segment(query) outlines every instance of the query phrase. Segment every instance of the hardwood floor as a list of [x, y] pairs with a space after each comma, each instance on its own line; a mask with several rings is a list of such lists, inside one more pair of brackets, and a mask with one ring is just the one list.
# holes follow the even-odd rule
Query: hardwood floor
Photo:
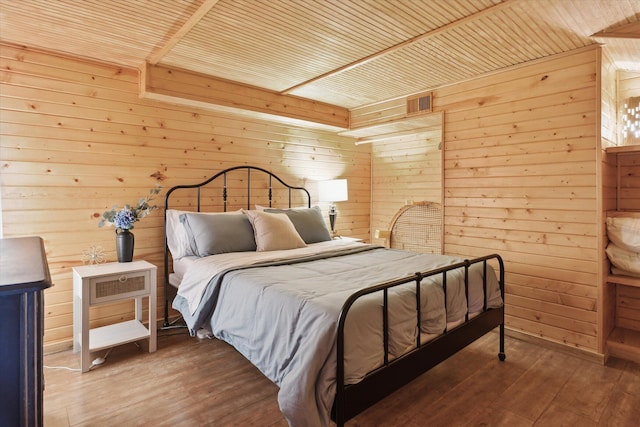
[[[567, 354], [508, 337], [506, 343], [507, 360], [503, 363], [497, 359], [498, 335], [492, 332], [347, 423], [349, 427], [364, 426], [638, 426], [640, 418], [640, 365], [616, 359], [604, 366]], [[132, 344], [114, 347], [104, 364], [85, 374], [61, 369], [45, 368], [45, 386], [44, 409], [45, 427], [70, 426], [201, 426], [287, 426], [276, 404], [278, 388], [231, 347], [217, 340], [190, 338], [183, 329], [159, 333], [158, 352], [150, 354]], [[67, 351], [44, 356], [45, 365], [79, 368], [78, 355]]]

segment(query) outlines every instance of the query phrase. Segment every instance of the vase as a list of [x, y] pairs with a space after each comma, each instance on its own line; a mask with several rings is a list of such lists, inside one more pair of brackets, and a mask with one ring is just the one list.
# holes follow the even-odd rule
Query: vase
[[117, 256], [118, 262], [131, 262], [133, 258], [134, 246], [134, 235], [128, 230], [116, 230], [116, 246]]

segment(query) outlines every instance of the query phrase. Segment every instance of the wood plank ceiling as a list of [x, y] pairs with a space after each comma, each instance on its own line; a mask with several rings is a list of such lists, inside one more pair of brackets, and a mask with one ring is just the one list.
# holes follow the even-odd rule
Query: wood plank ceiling
[[640, 0], [246, 0], [149, 0], [141, 1], [119, 0], [0, 0], [0, 41], [55, 51], [132, 67], [140, 67], [146, 63], [180, 68], [251, 86], [343, 107], [348, 109], [428, 90], [533, 60], [599, 43], [604, 43], [619, 68], [631, 71], [640, 71]]

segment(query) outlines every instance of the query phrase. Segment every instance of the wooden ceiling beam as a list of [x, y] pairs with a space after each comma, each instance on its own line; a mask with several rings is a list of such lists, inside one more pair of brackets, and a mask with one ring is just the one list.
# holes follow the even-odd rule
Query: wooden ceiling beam
[[350, 114], [346, 108], [271, 91], [222, 79], [191, 71], [166, 66], [147, 64], [140, 71], [140, 97], [145, 98], [226, 111], [241, 111], [257, 113], [255, 115], [286, 118], [295, 121], [331, 127], [333, 131], [348, 129]]
[[640, 39], [640, 21], [626, 24], [621, 26], [617, 26], [612, 28], [606, 29], [592, 35], [592, 37], [609, 38], [627, 38]]
[[180, 42], [185, 35], [217, 4], [219, 0], [205, 0], [202, 4], [190, 18], [186, 21], [184, 25], [175, 32], [163, 46], [155, 50], [151, 53], [147, 59], [147, 62], [151, 64], [157, 64], [176, 44]]
[[340, 74], [372, 61], [393, 53], [405, 47], [435, 36], [448, 31], [458, 26], [463, 25], [503, 9], [510, 6], [518, 0], [506, 0], [501, 3], [490, 7], [479, 12], [449, 23], [429, 32], [421, 34], [385, 49], [379, 51], [350, 63], [290, 87], [279, 93], [288, 94], [304, 86], [326, 78]]

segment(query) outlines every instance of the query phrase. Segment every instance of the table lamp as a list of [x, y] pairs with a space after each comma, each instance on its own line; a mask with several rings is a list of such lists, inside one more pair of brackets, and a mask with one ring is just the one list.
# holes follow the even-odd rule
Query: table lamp
[[329, 213], [329, 217], [331, 229], [331, 236], [336, 238], [335, 224], [337, 213], [335, 202], [344, 201], [348, 201], [348, 196], [347, 179], [332, 179], [334, 180], [320, 181], [319, 184], [319, 201], [328, 202], [330, 203]]

